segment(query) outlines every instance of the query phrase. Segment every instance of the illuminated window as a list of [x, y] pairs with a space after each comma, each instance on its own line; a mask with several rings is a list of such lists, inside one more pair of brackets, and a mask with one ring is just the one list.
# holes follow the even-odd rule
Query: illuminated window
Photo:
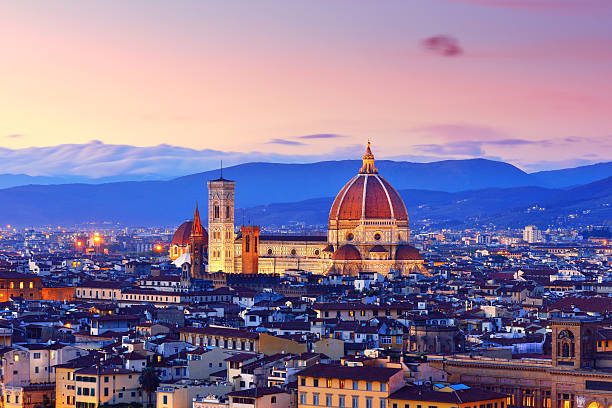
[[14, 289], [15, 285], [15, 283], [14, 282], [10, 282], [10, 289]]
[[19, 361], [19, 356], [18, 354], [14, 354], [14, 361], [17, 362]]
[[22, 289], [24, 288], [24, 282], [20, 282], [19, 284], [19, 288]]
[[31, 290], [34, 286], [34, 283], [32, 282], [33, 281], [29, 282], [29, 287]]
[[326, 384], [327, 388], [331, 388], [332, 386], [332, 381], [331, 379], [327, 379], [326, 382]]

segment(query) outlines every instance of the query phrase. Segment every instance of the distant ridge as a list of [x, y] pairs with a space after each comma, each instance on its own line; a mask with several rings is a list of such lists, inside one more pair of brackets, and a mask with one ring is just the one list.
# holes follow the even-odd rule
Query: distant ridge
[[[603, 194], [599, 199], [605, 201], [607, 196], [600, 192], [609, 185], [605, 180], [564, 195], [562, 188], [591, 182], [591, 178], [605, 175], [599, 179], [612, 176], [612, 163], [539, 173], [529, 174], [507, 163], [480, 159], [420, 163], [400, 162], [378, 160], [377, 165], [382, 175], [403, 194], [412, 221], [426, 215], [437, 220], [469, 216], [478, 208], [509, 208], [531, 202], [539, 204], [545, 200], [570, 200], [564, 205], [569, 209], [572, 202], [586, 201]], [[195, 201], [207, 202], [206, 181], [218, 177], [218, 171], [209, 171], [165, 181], [133, 181], [96, 184], [83, 184], [31, 185], [0, 189], [0, 223], [19, 225], [70, 224], [94, 221], [120, 222], [127, 225], [175, 225], [192, 215]], [[357, 171], [362, 164], [357, 159], [303, 164], [250, 163], [224, 168], [224, 177], [236, 180], [236, 203], [238, 208], [248, 208], [249, 216], [257, 223], [255, 208], [272, 204], [304, 202], [326, 196], [329, 201]], [[470, 206], [457, 205], [454, 211], [445, 200], [468, 200], [474, 198]], [[496, 201], [501, 193], [508, 204], [500, 207]], [[329, 205], [321, 209], [311, 208], [310, 213], [329, 211]], [[415, 203], [422, 201], [416, 209], [410, 209], [410, 203]], [[555, 185], [554, 195], [547, 187], [551, 184]], [[292, 218], [304, 217], [296, 210]], [[581, 184], [575, 181], [589, 180]]]

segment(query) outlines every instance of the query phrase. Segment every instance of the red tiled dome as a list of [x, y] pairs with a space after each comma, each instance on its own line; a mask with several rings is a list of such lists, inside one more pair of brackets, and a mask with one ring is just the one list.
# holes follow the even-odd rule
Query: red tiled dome
[[369, 252], [372, 253], [388, 253], [387, 249], [386, 249], [381, 245], [375, 245], [375, 246], [371, 248]]
[[412, 246], [407, 244], [402, 244], [397, 247], [395, 257], [396, 260], [423, 260], [418, 250]]
[[[170, 245], [186, 246], [190, 244], [191, 233], [193, 222], [191, 221], [186, 221], [178, 227], [173, 236]], [[208, 235], [206, 229], [204, 229], [204, 245], [206, 246], [208, 242]]]
[[346, 260], [361, 260], [361, 256], [358, 249], [354, 246], [350, 244], [346, 244], [341, 246], [335, 251], [332, 259], [341, 261]]
[[350, 220], [371, 219], [393, 219], [407, 221], [408, 217], [406, 209], [402, 199], [394, 188], [384, 178], [377, 174], [358, 174], [345, 185], [335, 199], [330, 212], [330, 220]]

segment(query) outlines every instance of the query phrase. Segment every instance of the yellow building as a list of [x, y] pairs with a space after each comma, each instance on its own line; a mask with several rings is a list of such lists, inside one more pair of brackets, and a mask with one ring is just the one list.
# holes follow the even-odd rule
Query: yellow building
[[421, 407], [432, 408], [505, 408], [507, 395], [491, 391], [467, 387], [459, 388], [451, 386], [440, 387], [432, 386], [421, 386], [407, 385], [389, 396], [388, 408], [417, 408]]
[[229, 394], [229, 408], [283, 408], [290, 407], [295, 404], [291, 404], [291, 395], [282, 389], [275, 387], [258, 387], [239, 391], [235, 391]]
[[142, 403], [146, 400], [139, 383], [139, 373], [121, 368], [92, 366], [75, 370], [67, 368], [60, 368], [56, 371], [57, 408], [62, 407], [69, 408], [73, 407], [80, 408], [95, 408], [103, 404], [119, 404]]
[[335, 407], [386, 408], [390, 395], [404, 386], [403, 371], [398, 368], [372, 367], [357, 366], [353, 367], [323, 364], [315, 364], [298, 373], [298, 408], [304, 408], [322, 406]]

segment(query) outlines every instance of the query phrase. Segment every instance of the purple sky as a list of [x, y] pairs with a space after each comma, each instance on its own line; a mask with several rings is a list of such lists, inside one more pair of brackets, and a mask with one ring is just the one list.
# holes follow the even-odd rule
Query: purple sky
[[247, 1], [156, 0], [52, 1], [22, 0], [0, 4], [3, 23], [0, 27], [0, 151], [64, 144], [84, 144], [96, 139], [104, 143], [143, 146], [168, 145], [229, 152], [245, 159], [267, 157], [298, 161], [359, 156], [368, 137], [378, 157], [424, 161], [452, 158], [484, 157], [508, 161], [526, 170], [557, 168], [612, 160], [612, 0], [427, 0], [367, 1], [363, 0]]

